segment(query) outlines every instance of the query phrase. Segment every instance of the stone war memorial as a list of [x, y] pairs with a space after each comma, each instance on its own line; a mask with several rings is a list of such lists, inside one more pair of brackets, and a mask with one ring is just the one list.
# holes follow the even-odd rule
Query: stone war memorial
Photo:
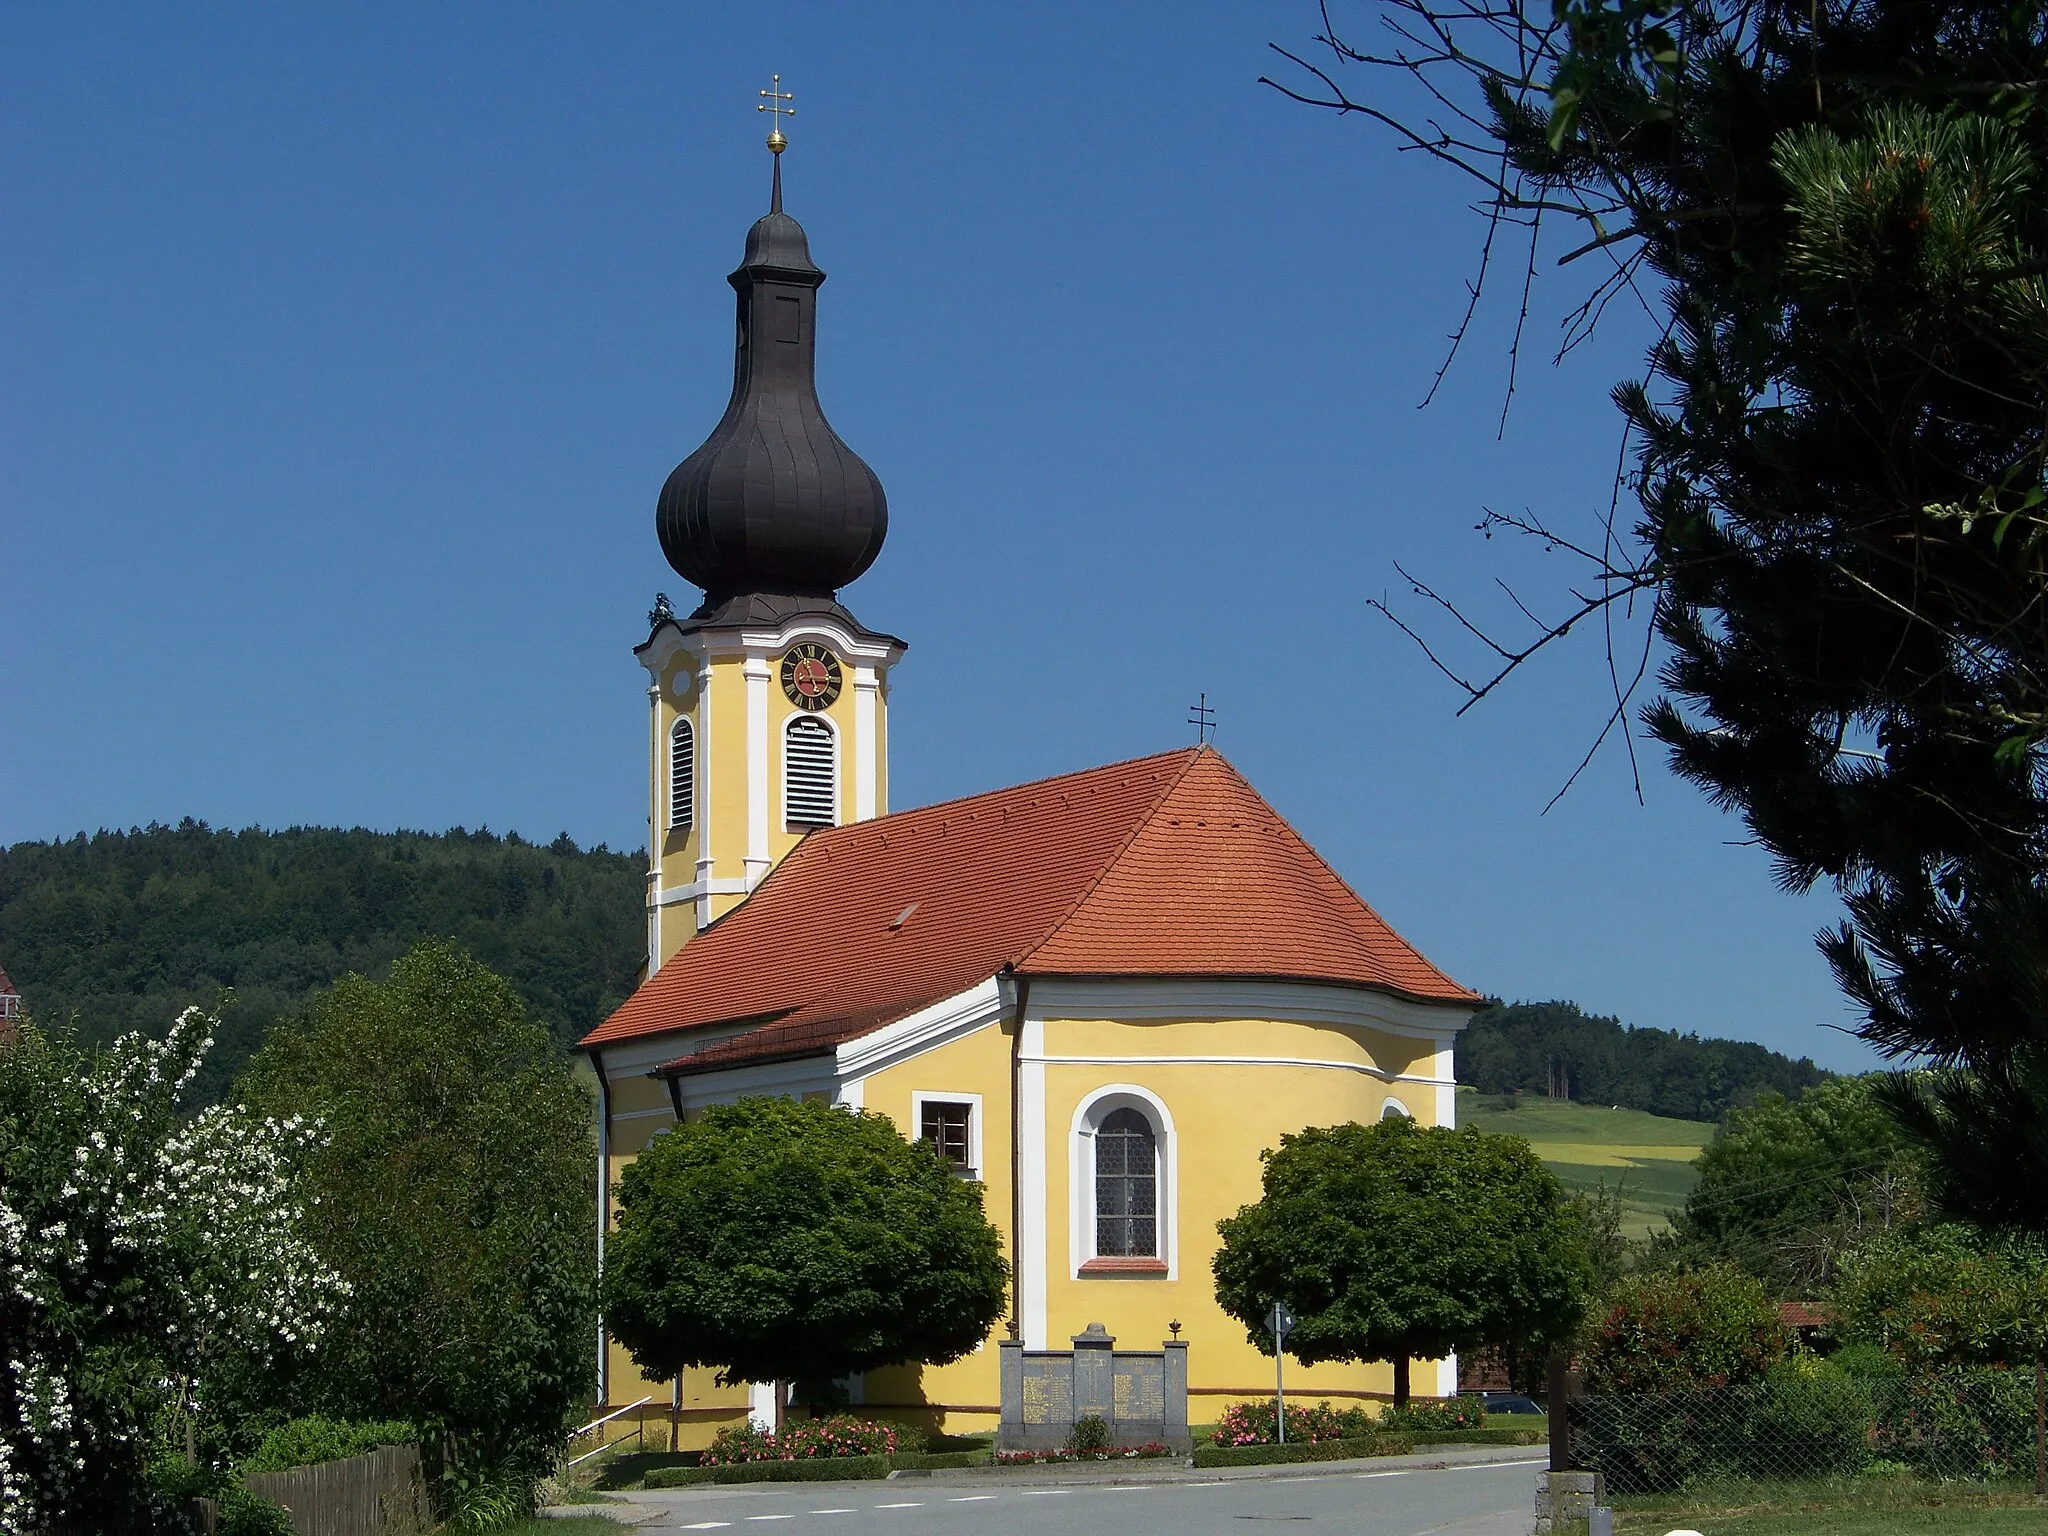
[[1067, 1350], [1031, 1350], [1018, 1338], [1000, 1344], [1000, 1419], [996, 1443], [998, 1451], [1053, 1449], [1065, 1444], [1076, 1421], [1094, 1415], [1104, 1422], [1112, 1445], [1127, 1446], [1158, 1442], [1183, 1455], [1192, 1449], [1188, 1420], [1187, 1343], [1168, 1340], [1158, 1350], [1119, 1350], [1101, 1323], [1092, 1321]]

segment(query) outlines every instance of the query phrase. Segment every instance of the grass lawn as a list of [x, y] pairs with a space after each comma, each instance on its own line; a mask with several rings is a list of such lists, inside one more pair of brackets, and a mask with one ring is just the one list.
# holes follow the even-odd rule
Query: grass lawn
[[1569, 1191], [1592, 1190], [1602, 1185], [1624, 1184], [1624, 1233], [1638, 1238], [1664, 1225], [1682, 1205], [1698, 1180], [1692, 1162], [1714, 1134], [1714, 1125], [1658, 1116], [1646, 1112], [1522, 1096], [1520, 1109], [1505, 1109], [1500, 1097], [1461, 1087], [1457, 1097], [1458, 1125], [1472, 1125], [1485, 1132], [1522, 1135]]
[[1693, 1495], [1617, 1500], [1615, 1530], [1628, 1536], [1658, 1536], [1675, 1529], [1691, 1529], [1710, 1536], [1907, 1536], [1991, 1536], [2048, 1530], [2048, 1508], [2024, 1488], [1974, 1489], [1891, 1479], [1846, 1487], [1759, 1487]]

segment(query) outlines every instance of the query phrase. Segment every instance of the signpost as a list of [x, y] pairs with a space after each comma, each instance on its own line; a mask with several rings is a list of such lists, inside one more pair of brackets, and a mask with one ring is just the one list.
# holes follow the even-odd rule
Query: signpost
[[1275, 1344], [1276, 1364], [1276, 1426], [1278, 1443], [1285, 1445], [1284, 1390], [1284, 1341], [1296, 1325], [1296, 1316], [1284, 1303], [1275, 1301], [1268, 1320]]

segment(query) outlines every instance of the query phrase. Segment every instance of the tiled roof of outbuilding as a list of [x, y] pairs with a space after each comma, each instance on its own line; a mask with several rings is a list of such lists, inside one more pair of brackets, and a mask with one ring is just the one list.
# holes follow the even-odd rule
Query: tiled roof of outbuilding
[[583, 1043], [587, 1046], [705, 1028], [739, 1031], [686, 1058], [689, 1071], [821, 1053], [986, 980], [1008, 966], [1026, 975], [1263, 977], [1338, 982], [1451, 1005], [1478, 1002], [1399, 938], [1214, 749], [1192, 748], [1040, 781], [809, 835], [734, 911], [689, 942]]

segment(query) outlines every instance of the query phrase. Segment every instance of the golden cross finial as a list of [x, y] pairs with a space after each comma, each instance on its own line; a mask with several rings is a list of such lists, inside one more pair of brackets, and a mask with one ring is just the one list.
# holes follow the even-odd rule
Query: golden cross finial
[[771, 78], [771, 88], [762, 90], [758, 93], [764, 99], [757, 107], [757, 111], [771, 112], [771, 130], [766, 142], [772, 153], [778, 155], [786, 148], [787, 141], [780, 130], [779, 118], [785, 115], [794, 117], [793, 105], [784, 105], [793, 101], [793, 94], [780, 91], [780, 74], [773, 74]]

